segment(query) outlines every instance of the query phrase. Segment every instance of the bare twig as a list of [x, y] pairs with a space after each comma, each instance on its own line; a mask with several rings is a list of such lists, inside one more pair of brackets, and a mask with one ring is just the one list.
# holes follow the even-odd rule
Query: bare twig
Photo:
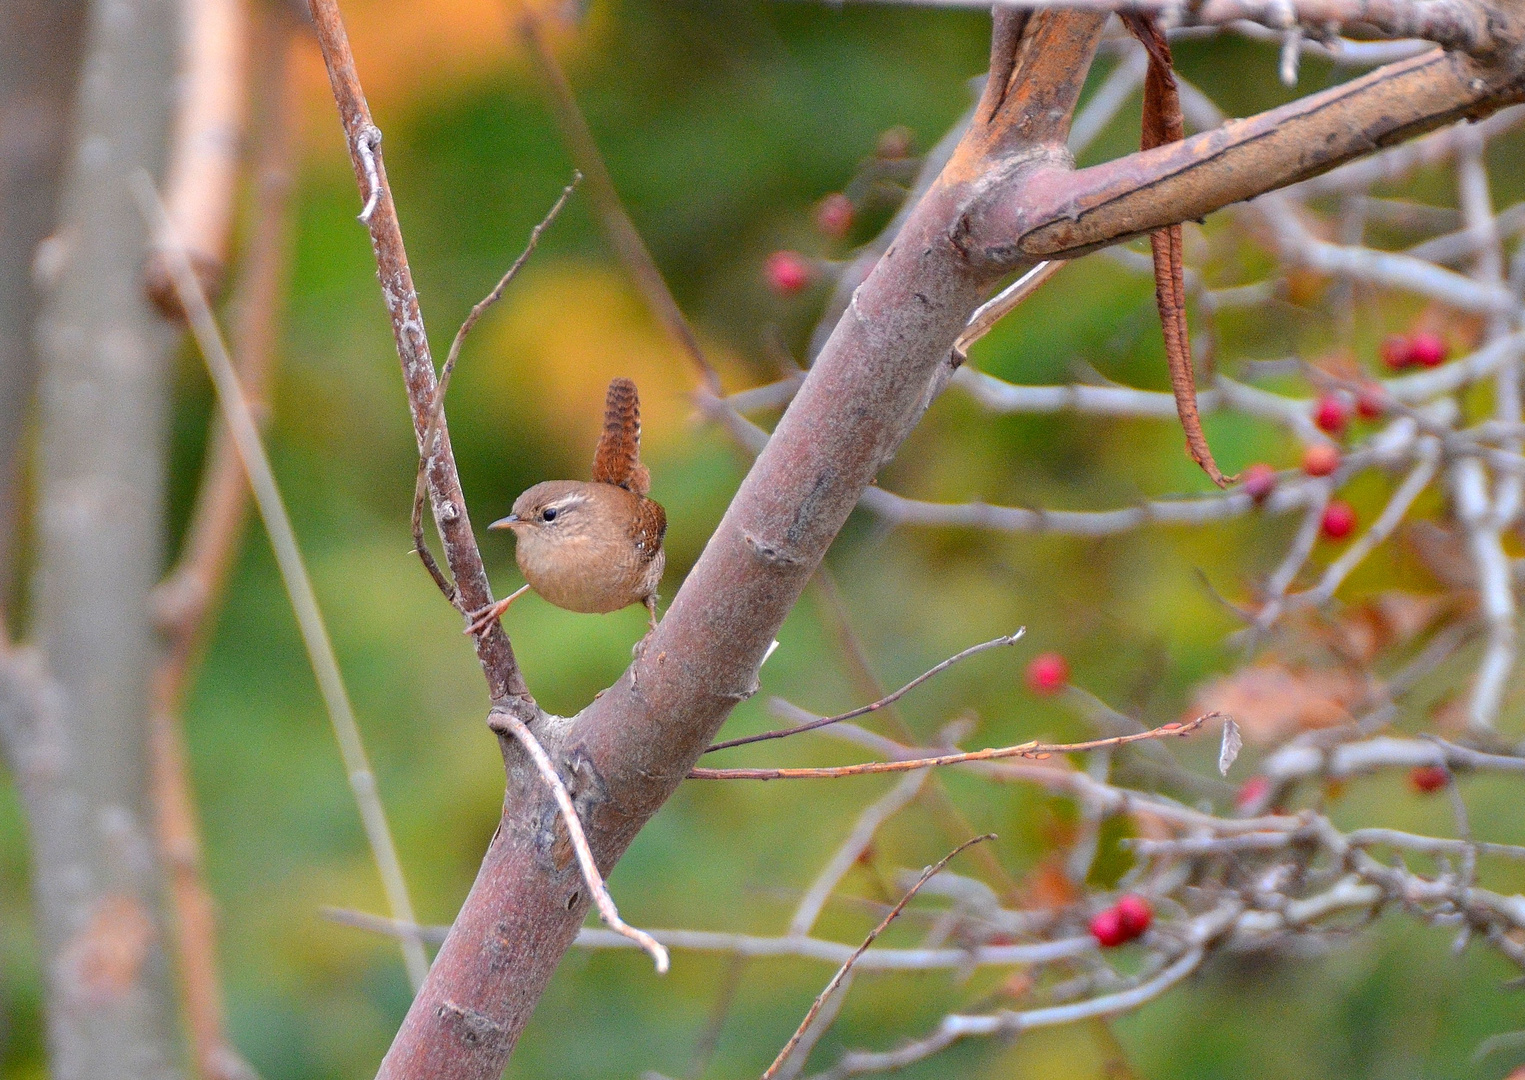
[[[813, 597], [835, 640], [851, 684], [860, 696], [872, 699], [883, 698], [885, 691], [870, 666], [864, 649], [828, 566], [823, 562], [812, 580]], [[930, 786], [926, 787], [927, 804], [949, 843], [957, 843], [978, 833], [948, 793], [940, 775], [933, 774]], [[1004, 895], [1015, 896], [1020, 888], [989, 846], [979, 846], [972, 850], [971, 856], [984, 872], [988, 881]], [[886, 725], [901, 741], [915, 742], [915, 736], [894, 704], [879, 713]]]
[[649, 933], [630, 926], [622, 920], [601, 876], [572, 799], [545, 750], [523, 722], [507, 710], [497, 710], [491, 715], [490, 722], [506, 726], [533, 762], [541, 778], [554, 796], [584, 879], [600, 917], [612, 930], [636, 943], [653, 958], [658, 974], [665, 974], [669, 968], [669, 957], [666, 949]]
[[827, 900], [846, 874], [872, 845], [874, 836], [883, 824], [910, 803], [920, 792], [925, 781], [934, 774], [929, 770], [910, 773], [888, 792], [863, 810], [853, 828], [825, 865], [802, 897], [790, 922], [789, 931], [790, 935], [809, 936]]
[[[214, 904], [203, 875], [195, 802], [181, 727], [180, 704], [197, 655], [211, 629], [217, 599], [225, 587], [247, 517], [249, 488], [222, 415], [214, 413], [199, 487], [178, 561], [153, 594], [154, 609], [169, 642], [152, 675], [149, 735], [159, 845], [168, 876], [191, 1054], [204, 1080], [231, 1080], [252, 1075], [252, 1069], [237, 1053], [225, 1033], [217, 956]], [[232, 305], [236, 314], [234, 355], [239, 380], [257, 417], [262, 419], [265, 388], [273, 364], [289, 226], [292, 90], [288, 60], [293, 26], [285, 12], [271, 11], [258, 15], [255, 30], [260, 54], [270, 57], [254, 79], [256, 133], [251, 165], [254, 193], [251, 236]]]
[[[253, 415], [195, 272], [166, 216], [146, 172], [131, 178], [145, 218], [164, 239], [170, 276], [210, 375], [270, 541], [337, 739], [350, 784], [393, 916], [411, 924], [416, 922], [397, 853], [349, 697], [320, 610]], [[403, 939], [401, 948], [415, 992], [422, 984], [428, 970], [428, 960], [418, 939]]]
[[797, 1029], [762, 1076], [760, 1080], [772, 1080], [798, 1044], [825, 1001], [848, 975], [857, 961], [900, 913], [926, 882], [939, 872], [957, 855], [971, 845], [995, 838], [994, 834], [984, 834], [964, 842], [936, 863], [925, 869], [920, 877], [867, 936], [864, 941], [843, 964], [814, 1001]]
[[854, 765], [822, 768], [726, 769], [693, 768], [687, 773], [690, 779], [724, 780], [735, 779], [767, 780], [782, 779], [824, 779], [883, 773], [903, 772], [926, 768], [1020, 757], [1041, 759], [1054, 754], [1113, 748], [1151, 739], [1191, 734], [1204, 723], [1219, 714], [1210, 713], [1185, 723], [1170, 723], [1139, 733], [1072, 744], [1045, 744], [1035, 741], [1013, 746], [887, 762], [871, 762]]
[[1013, 645], [1025, 635], [1025, 627], [1009, 635], [1004, 635], [966, 649], [934, 666], [898, 689], [871, 703], [837, 715], [817, 719], [787, 728], [737, 738], [713, 744], [707, 748], [706, 753], [758, 742], [786, 737], [878, 711], [900, 699], [912, 690], [963, 660], [995, 648]]
[[518, 5], [515, 30], [532, 57], [549, 92], [556, 119], [578, 169], [588, 177], [589, 192], [600, 221], [610, 241], [650, 307], [682, 347], [709, 393], [718, 397], [722, 392], [719, 376], [702, 349], [694, 331], [678, 305], [656, 263], [623, 206], [596, 143], [558, 60], [543, 40], [537, 16], [529, 5]]
[[420, 460], [412, 510], [412, 526], [415, 549], [428, 571], [447, 599], [454, 605], [458, 602], [455, 588], [450, 584], [427, 548], [423, 533], [423, 512], [427, 494], [427, 474], [435, 449], [436, 436], [443, 419], [444, 398], [465, 338], [488, 308], [500, 300], [506, 289], [522, 269], [537, 246], [541, 235], [558, 216], [582, 179], [582, 174], [576, 172], [544, 217], [532, 230], [524, 249], [490, 292], [472, 308], [455, 335], [438, 379], [430, 405], [428, 422], [419, 443]]
[[[1087, 934], [1048, 941], [1013, 945], [982, 945], [969, 948], [875, 948], [862, 955], [857, 970], [905, 971], [1014, 966], [1069, 960], [1095, 951], [1097, 944], [1093, 936]], [[745, 958], [788, 957], [840, 965], [856, 950], [852, 945], [809, 937], [778, 936], [770, 937], [698, 930], [654, 929], [648, 933], [668, 949], [733, 955]], [[322, 912], [326, 918], [367, 931], [395, 936], [415, 932], [426, 942], [442, 944], [450, 928], [442, 926], [407, 927], [390, 918], [329, 907]], [[595, 927], [582, 927], [573, 942], [576, 947], [595, 949], [631, 949], [643, 946], [623, 934]]]
[[[1420, 4], [1397, 0], [1210, 0], [1188, 7], [1168, 0], [1063, 0], [1063, 6], [1080, 9], [1138, 11], [1160, 15], [1172, 26], [1214, 26], [1250, 21], [1285, 33], [1289, 24], [1309, 27], [1319, 37], [1335, 28], [1348, 27], [1397, 39], [1418, 38], [1482, 56], [1491, 56], [1519, 31], [1517, 27], [1498, 27], [1496, 9], [1466, 0], [1441, 0]], [[982, 0], [856, 0], [863, 3], [886, 3], [933, 7], [977, 8], [990, 6]], [[1060, 0], [998, 0], [997, 7], [1039, 10], [1060, 4]]]

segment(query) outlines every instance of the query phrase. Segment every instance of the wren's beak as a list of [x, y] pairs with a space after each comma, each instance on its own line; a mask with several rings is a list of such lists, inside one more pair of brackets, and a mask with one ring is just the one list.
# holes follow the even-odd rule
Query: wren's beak
[[493, 522], [487, 527], [490, 529], [511, 529], [517, 525], [526, 524], [517, 515], [512, 513], [509, 515]]

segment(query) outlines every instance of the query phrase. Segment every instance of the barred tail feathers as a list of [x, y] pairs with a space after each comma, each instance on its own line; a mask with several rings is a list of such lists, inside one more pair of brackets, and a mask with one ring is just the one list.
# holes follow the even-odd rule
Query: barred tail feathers
[[639, 495], [646, 494], [650, 486], [649, 472], [639, 461], [640, 423], [638, 392], [634, 382], [627, 378], [614, 378], [608, 386], [603, 430], [598, 444], [593, 467], [593, 480], [621, 487]]

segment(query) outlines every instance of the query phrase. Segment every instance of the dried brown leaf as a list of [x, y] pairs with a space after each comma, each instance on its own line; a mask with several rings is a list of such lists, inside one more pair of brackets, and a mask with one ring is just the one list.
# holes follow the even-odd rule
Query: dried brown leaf
[[1350, 722], [1352, 706], [1366, 694], [1365, 680], [1342, 668], [1291, 667], [1277, 659], [1260, 662], [1210, 683], [1197, 691], [1192, 708], [1192, 716], [1207, 711], [1220, 711], [1234, 717], [1248, 742], [1264, 745], [1278, 742], [1302, 731]]

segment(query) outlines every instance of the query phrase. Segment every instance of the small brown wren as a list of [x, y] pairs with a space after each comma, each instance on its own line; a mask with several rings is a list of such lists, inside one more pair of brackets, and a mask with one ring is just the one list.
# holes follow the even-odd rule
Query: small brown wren
[[608, 386], [604, 424], [593, 463], [592, 482], [566, 480], [542, 482], [521, 493], [508, 516], [492, 523], [490, 529], [511, 529], [516, 537], [516, 561], [528, 584], [477, 614], [465, 632], [474, 634], [490, 625], [529, 587], [552, 604], [579, 613], [608, 613], [639, 602], [646, 605], [652, 629], [656, 624], [657, 589], [665, 567], [663, 543], [667, 523], [664, 508], [647, 497], [651, 475], [639, 459], [640, 425], [638, 391], [631, 379], [614, 378]]

